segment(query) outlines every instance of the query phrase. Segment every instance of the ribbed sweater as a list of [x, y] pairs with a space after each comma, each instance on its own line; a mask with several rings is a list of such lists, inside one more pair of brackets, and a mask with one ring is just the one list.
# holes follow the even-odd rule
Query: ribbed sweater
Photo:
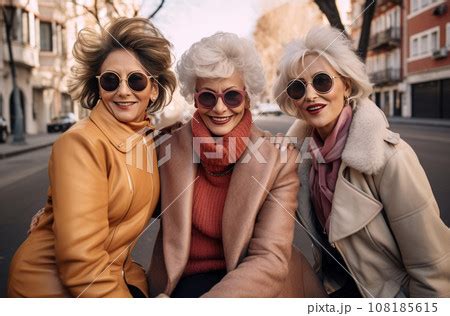
[[[194, 185], [194, 195], [192, 213], [192, 226], [190, 252], [189, 259], [184, 272], [185, 276], [204, 272], [226, 269], [222, 240], [222, 219], [224, 206], [232, 174], [233, 165], [242, 155], [246, 147], [246, 139], [250, 134], [252, 120], [250, 111], [245, 110], [242, 120], [230, 133], [222, 137], [213, 137], [197, 112], [192, 121], [192, 131], [194, 137], [208, 137], [215, 139], [215, 143], [201, 143], [199, 150], [196, 154], [201, 158], [197, 173], [198, 178]], [[223, 145], [223, 154], [218, 158], [206, 158], [205, 153], [219, 152]]]

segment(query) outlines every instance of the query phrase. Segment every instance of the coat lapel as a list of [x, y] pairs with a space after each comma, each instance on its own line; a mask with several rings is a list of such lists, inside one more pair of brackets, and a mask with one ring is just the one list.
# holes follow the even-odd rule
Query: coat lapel
[[377, 200], [372, 196], [365, 193], [347, 180], [344, 176], [344, 171], [347, 167], [345, 163], [342, 163], [338, 175], [338, 179], [336, 183], [335, 192], [333, 196], [332, 209], [330, 216], [330, 226], [329, 239], [330, 243], [334, 243], [336, 241], [351, 235], [363, 228], [381, 211], [383, 207], [382, 203]]
[[165, 292], [170, 293], [180, 278], [188, 261], [190, 247], [193, 197], [194, 185], [196, 179], [197, 165], [193, 164], [192, 151], [192, 134], [189, 122], [179, 130], [166, 142], [161, 146], [159, 160], [166, 155], [170, 155], [170, 159], [160, 166], [161, 182], [161, 187], [162, 229], [164, 234], [163, 243], [164, 261], [165, 259], [168, 281]]
[[[270, 187], [270, 181], [273, 181], [272, 171], [276, 162], [277, 156], [273, 151], [277, 151], [273, 145], [265, 141], [258, 149], [259, 153], [263, 156], [266, 162], [264, 163], [259, 162], [256, 155], [247, 148], [235, 166], [230, 182], [228, 191], [224, 206], [222, 228], [222, 238], [227, 270], [229, 271], [234, 269], [246, 254], [247, 247], [253, 233], [253, 230], [258, 212], [268, 193], [264, 188]], [[255, 127], [251, 130], [250, 140], [253, 144], [257, 143], [259, 138], [265, 135]]]

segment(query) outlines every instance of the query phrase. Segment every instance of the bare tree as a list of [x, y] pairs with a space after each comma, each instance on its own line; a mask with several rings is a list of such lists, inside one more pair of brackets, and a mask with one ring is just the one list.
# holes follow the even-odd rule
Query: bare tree
[[[371, 23], [375, 12], [377, 1], [375, 0], [366, 0], [363, 10], [363, 20], [361, 29], [360, 38], [358, 44], [357, 53], [364, 62], [367, 55], [368, 46], [370, 37], [370, 33]], [[336, 5], [335, 0], [314, 0], [320, 9], [326, 16], [331, 26], [335, 27], [345, 32], [345, 29], [341, 21], [340, 17], [339, 12]]]
[[[100, 21], [100, 17], [99, 15], [100, 9], [104, 6], [109, 7], [113, 10], [108, 16], [108, 18], [113, 18], [123, 16], [124, 14], [122, 11], [124, 4], [124, 2], [113, 0], [95, 0], [92, 5], [87, 5], [83, 3], [80, 3], [76, 0], [72, 0], [72, 4], [75, 6], [80, 7], [87, 13], [94, 18], [97, 24], [101, 25], [105, 23], [105, 21]], [[136, 7], [133, 2], [133, 11], [132, 16], [137, 16], [139, 12], [139, 7]], [[76, 14], [70, 18], [72, 18], [79, 16], [75, 13]]]
[[22, 111], [22, 107], [21, 100], [17, 83], [17, 77], [16, 66], [13, 53], [12, 44], [12, 35], [14, 23], [16, 7], [15, 9], [12, 5], [7, 7], [2, 6], [2, 13], [5, 27], [9, 60], [9, 64], [11, 72], [12, 80], [13, 92], [12, 90], [13, 96], [12, 101], [15, 115], [14, 124], [14, 130], [12, 131], [14, 135], [13, 139], [13, 143], [24, 143], [25, 141], [24, 125], [23, 122], [24, 115]]
[[337, 6], [335, 1], [333, 0], [314, 0], [314, 1], [318, 6], [320, 10], [324, 13], [328, 20], [331, 26], [332, 26], [342, 31], [347, 35], [343, 24], [341, 20]]
[[160, 11], [164, 4], [165, 0], [161, 0], [161, 1], [158, 7], [150, 14], [148, 18], [151, 19]]
[[357, 52], [360, 57], [364, 62], [366, 59], [370, 36], [371, 24], [376, 8], [376, 0], [366, 0], [365, 5], [363, 11], [363, 22], [361, 28], [361, 32]]

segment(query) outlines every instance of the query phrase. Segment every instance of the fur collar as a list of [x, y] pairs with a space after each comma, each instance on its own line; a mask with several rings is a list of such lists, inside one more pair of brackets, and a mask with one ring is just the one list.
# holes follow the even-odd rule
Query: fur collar
[[[346, 165], [363, 173], [371, 175], [377, 173], [385, 164], [387, 157], [386, 146], [385, 142], [396, 145], [400, 140], [399, 134], [391, 132], [388, 128], [389, 124], [383, 112], [369, 99], [364, 99], [354, 107], [352, 120], [346, 144], [342, 156], [342, 160]], [[299, 119], [295, 121], [287, 133], [287, 136], [291, 136], [298, 137], [298, 142], [301, 144], [304, 138], [311, 134], [311, 127], [304, 121]]]

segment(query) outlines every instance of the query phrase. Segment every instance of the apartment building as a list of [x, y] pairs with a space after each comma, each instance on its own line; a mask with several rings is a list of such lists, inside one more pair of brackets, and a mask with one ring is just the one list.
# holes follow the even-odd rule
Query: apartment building
[[379, 0], [371, 25], [371, 31], [366, 62], [368, 74], [374, 86], [374, 92], [373, 97], [377, 105], [389, 116], [402, 116], [402, 99], [403, 95], [401, 83], [403, 79], [402, 58], [402, 38], [401, 33], [402, 29], [401, 8], [401, 1], [391, 0]]
[[[450, 16], [449, 11], [450, 0], [377, 0], [377, 6], [371, 26], [371, 34], [366, 63], [368, 72], [374, 87], [373, 99], [388, 116], [395, 116], [429, 118], [450, 118], [450, 57], [448, 57], [450, 46]], [[355, 18], [361, 14], [365, 0], [352, 0], [352, 16]], [[362, 16], [352, 26], [350, 34], [356, 44], [359, 39]]]
[[406, 105], [406, 116], [426, 118], [450, 119], [450, 58], [449, 54], [450, 44], [450, 15], [449, 11], [450, 0], [409, 0], [404, 2], [405, 6], [405, 43], [404, 47], [405, 67], [405, 88], [407, 92]]
[[[53, 118], [59, 115], [71, 112], [78, 118], [88, 115], [88, 111], [83, 109], [72, 101], [67, 89], [67, 81], [73, 61], [71, 51], [79, 30], [86, 26], [96, 25], [98, 20], [85, 10], [98, 1], [86, 0], [71, 1], [49, 0], [10, 0], [1, 4], [5, 9], [8, 16], [14, 15], [11, 34], [13, 55], [17, 76], [17, 81], [22, 107], [24, 129], [26, 134], [34, 134], [46, 132], [46, 125]], [[1, 13], [0, 21], [0, 115], [6, 119], [10, 131], [14, 130], [15, 118], [16, 114], [12, 99], [12, 77], [9, 62], [9, 56], [6, 35], [6, 24]], [[106, 22], [114, 15], [133, 16], [137, 11], [137, 1], [114, 1], [116, 7], [100, 4], [97, 11], [99, 21]]]
[[[65, 39], [65, 13], [60, 1], [11, 1], [11, 5], [5, 7], [8, 17], [13, 16], [13, 21], [11, 35], [13, 56], [17, 75], [17, 83], [21, 101], [25, 132], [29, 134], [35, 134], [41, 132], [45, 132], [46, 124], [53, 117], [62, 111], [73, 112], [73, 105], [67, 91], [65, 84], [67, 73], [67, 49]], [[9, 123], [10, 130], [14, 130], [15, 116], [16, 115], [12, 100], [12, 77], [9, 65], [9, 56], [6, 38], [6, 22], [2, 20], [1, 26], [0, 51], [0, 113]]]

